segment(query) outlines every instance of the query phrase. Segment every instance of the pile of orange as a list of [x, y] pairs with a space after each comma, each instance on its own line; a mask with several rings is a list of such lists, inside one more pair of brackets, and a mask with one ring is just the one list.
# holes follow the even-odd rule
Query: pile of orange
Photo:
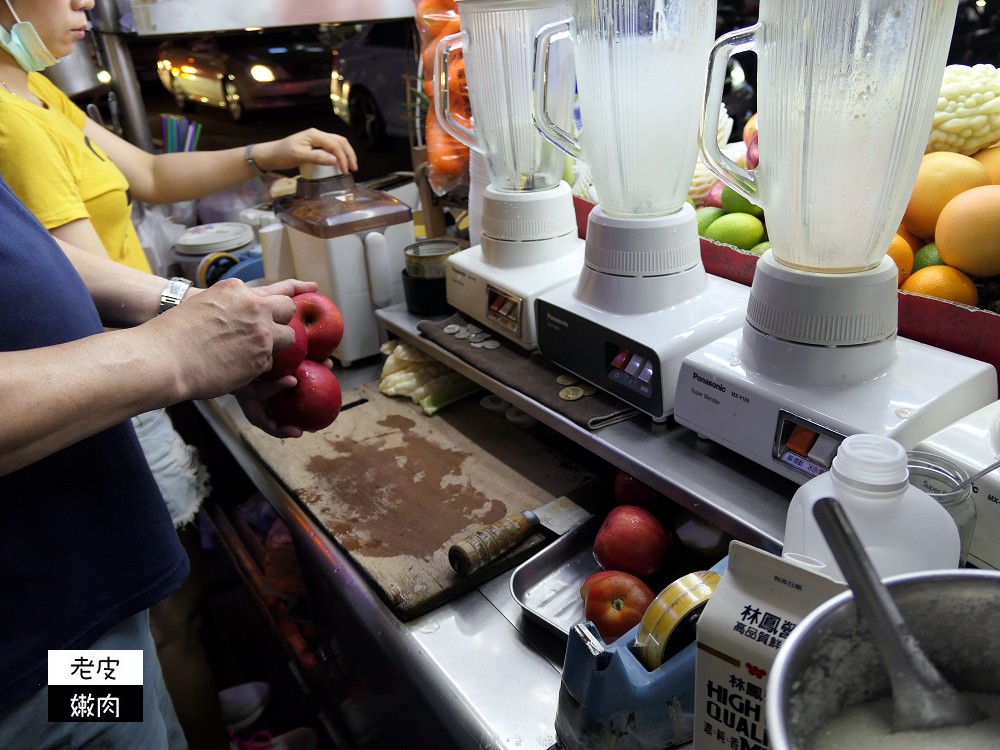
[[[973, 278], [1000, 275], [1000, 145], [970, 156], [949, 152], [932, 152], [923, 157], [916, 182], [900, 227], [887, 253], [899, 266], [899, 289], [974, 306], [978, 304], [978, 292]], [[914, 265], [914, 257], [919, 253], [920, 260], [931, 259]]]

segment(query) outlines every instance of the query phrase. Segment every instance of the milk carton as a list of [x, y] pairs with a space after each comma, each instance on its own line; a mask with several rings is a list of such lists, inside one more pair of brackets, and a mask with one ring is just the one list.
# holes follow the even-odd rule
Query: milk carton
[[697, 623], [697, 637], [694, 742], [694, 750], [768, 750], [765, 711], [768, 673], [779, 648], [794, 628], [812, 609], [844, 589], [843, 585], [819, 573], [821, 566], [809, 566], [776, 556], [735, 540], [730, 547], [728, 567]]

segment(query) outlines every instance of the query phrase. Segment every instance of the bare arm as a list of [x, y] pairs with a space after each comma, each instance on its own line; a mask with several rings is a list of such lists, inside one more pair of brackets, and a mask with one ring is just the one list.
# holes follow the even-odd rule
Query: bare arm
[[[243, 148], [208, 151], [172, 153], [155, 155], [142, 150], [89, 119], [84, 126], [84, 133], [102, 148], [125, 175], [135, 198], [148, 203], [166, 203], [197, 198], [220, 191], [252, 178], [255, 174], [245, 161]], [[305, 163], [337, 165], [345, 172], [358, 169], [356, 155], [348, 141], [341, 136], [314, 129], [309, 129], [283, 139], [253, 145], [254, 160], [264, 170], [293, 169]]]
[[62, 246], [88, 286], [101, 313], [117, 324], [136, 327], [97, 334], [68, 344], [0, 354], [0, 474], [8, 473], [142, 412], [190, 399], [210, 398], [237, 390], [252, 422], [277, 435], [292, 437], [301, 436], [301, 430], [276, 424], [261, 413], [258, 400], [295, 383], [292, 375], [269, 384], [253, 380], [270, 366], [272, 354], [291, 344], [294, 334], [286, 324], [295, 311], [289, 296], [316, 288], [314, 283], [291, 281], [251, 289], [238, 280], [226, 280], [186, 298], [184, 303], [160, 316], [155, 315], [164, 280], [66, 245]]

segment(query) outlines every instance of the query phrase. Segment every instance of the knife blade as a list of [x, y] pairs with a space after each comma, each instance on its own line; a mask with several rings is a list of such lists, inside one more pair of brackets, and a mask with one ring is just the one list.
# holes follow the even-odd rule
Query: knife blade
[[542, 525], [559, 536], [591, 517], [590, 513], [567, 496], [562, 496], [532, 511], [528, 510], [508, 516], [495, 523], [487, 525], [452, 545], [448, 553], [449, 563], [459, 576], [467, 576], [489, 563], [497, 559], [522, 542], [536, 526]]

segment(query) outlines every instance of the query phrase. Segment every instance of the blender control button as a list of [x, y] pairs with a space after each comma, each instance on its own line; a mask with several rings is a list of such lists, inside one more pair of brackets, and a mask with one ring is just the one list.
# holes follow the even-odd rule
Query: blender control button
[[841, 442], [836, 438], [831, 436], [820, 434], [812, 448], [809, 452], [808, 457], [816, 463], [828, 468], [832, 466], [832, 462]]
[[626, 349], [620, 349], [611, 362], [612, 367], [619, 370], [624, 369], [632, 354]]
[[624, 369], [626, 373], [633, 376], [637, 376], [645, 363], [645, 359], [644, 359], [638, 355], [633, 355]]
[[644, 365], [641, 371], [638, 375], [638, 379], [644, 383], [649, 383], [652, 379], [654, 372], [653, 362], [651, 360], [647, 360]]
[[786, 448], [804, 457], [808, 457], [812, 448], [818, 437], [818, 433], [811, 429], [802, 425], [796, 425], [793, 430], [786, 443]]

